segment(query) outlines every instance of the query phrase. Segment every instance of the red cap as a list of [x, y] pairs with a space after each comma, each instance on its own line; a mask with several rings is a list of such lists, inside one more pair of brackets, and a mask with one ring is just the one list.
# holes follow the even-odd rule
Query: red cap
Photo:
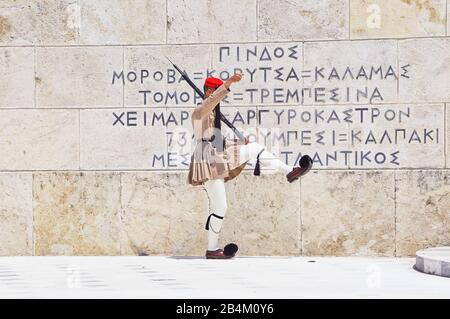
[[213, 77], [210, 77], [206, 79], [204, 85], [208, 87], [215, 88], [216, 88], [220, 87], [223, 83], [223, 81], [221, 79]]

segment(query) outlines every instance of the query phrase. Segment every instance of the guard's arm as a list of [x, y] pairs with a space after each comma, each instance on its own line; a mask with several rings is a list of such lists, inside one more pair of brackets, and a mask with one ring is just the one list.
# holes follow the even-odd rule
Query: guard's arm
[[211, 112], [214, 108], [227, 94], [230, 90], [229, 89], [232, 83], [239, 82], [242, 78], [244, 74], [235, 74], [230, 77], [227, 81], [218, 88], [195, 109], [192, 115], [192, 119], [201, 119]]
[[230, 91], [229, 88], [225, 87], [225, 84], [223, 84], [218, 88], [207, 98], [198, 106], [197, 106], [193, 112], [192, 117], [192, 118], [197, 119], [201, 119], [211, 112], [214, 108], [227, 94]]

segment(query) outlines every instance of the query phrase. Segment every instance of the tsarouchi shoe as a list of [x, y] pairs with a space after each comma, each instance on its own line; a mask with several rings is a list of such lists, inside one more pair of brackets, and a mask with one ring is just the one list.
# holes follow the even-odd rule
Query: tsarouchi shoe
[[214, 251], [211, 251], [207, 250], [205, 255], [206, 259], [229, 259], [234, 257], [234, 255], [225, 255], [223, 250], [222, 249], [218, 249]]
[[291, 172], [289, 172], [286, 176], [288, 181], [291, 183], [299, 178], [309, 172], [313, 165], [313, 161], [312, 160], [308, 155], [304, 155], [300, 160], [300, 166], [298, 167], [293, 168]]

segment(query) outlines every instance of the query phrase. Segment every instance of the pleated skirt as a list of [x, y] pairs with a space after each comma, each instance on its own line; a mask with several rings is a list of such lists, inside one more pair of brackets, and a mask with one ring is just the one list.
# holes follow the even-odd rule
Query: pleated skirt
[[225, 138], [225, 146], [223, 152], [220, 152], [215, 149], [210, 141], [200, 141], [196, 144], [193, 152], [191, 158], [187, 183], [194, 186], [203, 185], [207, 180], [222, 179], [226, 182], [233, 179], [241, 173], [247, 163], [247, 162], [240, 163], [239, 148], [243, 145], [241, 140]]

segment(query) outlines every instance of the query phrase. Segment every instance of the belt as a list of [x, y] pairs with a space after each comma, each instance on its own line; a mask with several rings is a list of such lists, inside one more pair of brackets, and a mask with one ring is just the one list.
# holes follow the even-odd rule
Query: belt
[[215, 136], [210, 137], [212, 138], [202, 138], [197, 140], [198, 142], [202, 141], [200, 142], [210, 142], [214, 141], [215, 137]]
[[[200, 142], [210, 142], [214, 141], [215, 137], [215, 135], [214, 135], [210, 138], [205, 138], [197, 139], [198, 144]], [[223, 138], [222, 147], [222, 149], [225, 149], [226, 145], [225, 141], [225, 137], [221, 137]]]

